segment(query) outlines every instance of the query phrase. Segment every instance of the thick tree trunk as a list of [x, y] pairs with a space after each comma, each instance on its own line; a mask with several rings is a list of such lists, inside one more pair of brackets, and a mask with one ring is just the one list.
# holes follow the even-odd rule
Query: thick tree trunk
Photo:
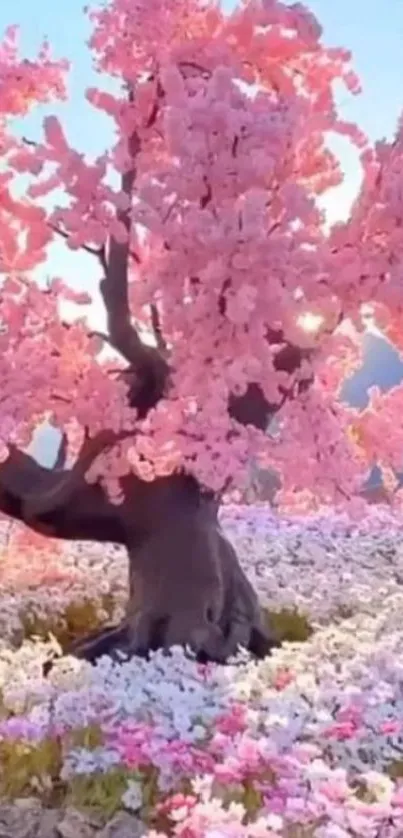
[[[126, 617], [121, 626], [109, 627], [74, 645], [70, 651], [77, 656], [93, 660], [103, 654], [145, 655], [152, 650], [180, 645], [189, 647], [200, 660], [225, 661], [242, 646], [261, 659], [277, 643], [265, 628], [258, 600], [239, 563], [234, 549], [221, 530], [218, 520], [218, 506], [211, 498], [203, 496], [193, 480], [176, 477], [153, 484], [136, 485], [137, 511], [126, 506], [126, 526], [133, 536], [128, 542], [130, 577]], [[144, 504], [143, 532], [136, 526], [136, 537], [131, 524]]]
[[0, 511], [23, 522], [36, 531], [61, 539], [120, 543], [128, 550], [130, 561], [129, 595], [126, 617], [122, 625], [104, 630], [71, 648], [74, 654], [93, 660], [103, 654], [121, 651], [129, 655], [144, 654], [159, 647], [168, 648], [176, 644], [189, 646], [200, 659], [224, 661], [241, 645], [260, 657], [265, 656], [276, 642], [265, 631], [256, 595], [241, 568], [233, 548], [222, 532], [218, 519], [218, 502], [201, 490], [194, 478], [181, 474], [146, 483], [132, 475], [122, 479], [123, 503], [117, 507], [110, 503], [101, 485], [88, 485], [79, 471], [74, 477], [74, 491], [59, 491], [70, 472], [45, 470], [26, 454], [14, 449], [6, 462], [0, 465]]

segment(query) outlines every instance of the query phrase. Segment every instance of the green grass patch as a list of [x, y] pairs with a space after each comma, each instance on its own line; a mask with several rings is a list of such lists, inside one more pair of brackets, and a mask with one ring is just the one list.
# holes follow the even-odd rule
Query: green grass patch
[[263, 609], [264, 617], [267, 629], [274, 632], [280, 642], [305, 642], [313, 633], [313, 629], [307, 617], [296, 610], [286, 609], [282, 609], [279, 611], [272, 611], [268, 609]]
[[[40, 616], [28, 612], [22, 613], [20, 617], [25, 639], [38, 638], [45, 641], [51, 636], [55, 637], [63, 650], [67, 649], [73, 641], [78, 640], [99, 629], [112, 619], [115, 605], [112, 595], [105, 595], [100, 602], [95, 602], [89, 599], [85, 599], [79, 602], [72, 602], [66, 608], [63, 614]], [[101, 609], [107, 616], [102, 620], [99, 615]]]

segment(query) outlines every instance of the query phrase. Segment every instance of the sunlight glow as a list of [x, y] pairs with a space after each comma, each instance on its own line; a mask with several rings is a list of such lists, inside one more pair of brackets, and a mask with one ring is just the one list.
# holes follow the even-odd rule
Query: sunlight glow
[[300, 327], [306, 332], [312, 334], [318, 332], [324, 321], [324, 318], [320, 315], [309, 312], [305, 312], [298, 317], [297, 322]]

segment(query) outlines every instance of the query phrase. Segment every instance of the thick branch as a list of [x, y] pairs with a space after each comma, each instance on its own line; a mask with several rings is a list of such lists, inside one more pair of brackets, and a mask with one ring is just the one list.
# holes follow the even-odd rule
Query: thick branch
[[[166, 385], [169, 369], [167, 362], [157, 347], [145, 346], [132, 322], [129, 303], [128, 280], [130, 253], [130, 242], [132, 222], [131, 217], [131, 207], [136, 174], [136, 159], [142, 146], [138, 135], [135, 131], [130, 138], [129, 151], [132, 162], [131, 168], [122, 175], [121, 189], [128, 199], [128, 208], [117, 211], [117, 220], [126, 232], [128, 239], [124, 242], [118, 241], [112, 236], [110, 240], [106, 274], [100, 285], [100, 289], [107, 314], [108, 333], [111, 344], [129, 363], [132, 371], [137, 374], [138, 390], [143, 396], [139, 399], [133, 399], [132, 403], [144, 416], [146, 410], [155, 405], [162, 396]], [[156, 113], [149, 119], [155, 121]], [[146, 390], [148, 394], [144, 400]]]
[[117, 220], [125, 229], [127, 236], [127, 241], [123, 242], [117, 240], [112, 236], [110, 240], [106, 274], [101, 284], [100, 288], [107, 314], [108, 330], [109, 336], [113, 345], [134, 368], [142, 366], [144, 346], [131, 320], [128, 290], [128, 276], [130, 253], [131, 215], [131, 208], [133, 192], [136, 175], [136, 159], [142, 146], [136, 131], [130, 139], [129, 152], [132, 162], [131, 168], [122, 175], [121, 188], [128, 200], [128, 208], [117, 211]]
[[87, 471], [98, 455], [128, 434], [116, 434], [109, 430], [104, 430], [92, 437], [86, 434], [78, 456], [72, 468], [61, 472], [60, 467], [56, 473], [53, 469], [54, 478], [43, 486], [25, 487], [22, 500], [25, 517], [31, 519], [45, 514], [58, 508], [62, 510], [73, 494], [82, 486]]
[[60, 470], [64, 468], [66, 464], [66, 461], [68, 449], [68, 439], [66, 433], [63, 433], [61, 439], [55, 462], [53, 468], [55, 470]]
[[89, 486], [83, 478], [75, 482], [74, 493], [69, 495], [62, 506], [39, 515], [31, 515], [27, 512], [25, 499], [28, 494], [36, 492], [47, 494], [51, 492], [69, 472], [52, 471], [41, 466], [31, 457], [17, 449], [13, 448], [7, 461], [0, 465], [0, 512], [14, 519], [22, 522], [35, 531], [51, 537], [69, 540], [84, 540], [125, 544], [125, 533], [118, 507], [114, 507], [108, 500], [100, 485]]
[[[131, 253], [132, 211], [132, 202], [137, 170], [137, 159], [141, 149], [141, 142], [138, 132], [134, 131], [129, 140], [129, 154], [131, 161], [131, 167], [123, 173], [121, 181], [121, 192], [127, 197], [127, 208], [117, 210], [117, 222], [124, 228], [126, 235], [126, 241], [122, 242], [111, 235], [105, 275], [100, 287], [107, 314], [108, 330], [111, 342], [134, 369], [150, 366], [150, 359], [155, 365], [160, 354], [155, 349], [153, 354], [144, 346], [138, 333], [132, 322], [129, 303], [128, 284], [129, 264]], [[151, 128], [155, 123], [158, 113], [158, 98], [149, 117], [147, 127]], [[134, 95], [132, 89], [129, 93], [129, 101], [133, 103]]]

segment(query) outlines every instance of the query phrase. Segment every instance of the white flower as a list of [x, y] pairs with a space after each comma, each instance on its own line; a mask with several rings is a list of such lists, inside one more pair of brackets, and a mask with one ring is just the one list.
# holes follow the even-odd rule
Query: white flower
[[394, 783], [387, 775], [374, 771], [369, 771], [363, 774], [363, 777], [369, 790], [373, 793], [378, 801], [384, 803], [389, 803], [394, 793]]
[[130, 780], [127, 785], [127, 789], [122, 796], [122, 802], [126, 808], [134, 812], [138, 811], [142, 808], [143, 798], [142, 787], [140, 783]]
[[[3, 639], [0, 650], [0, 687], [6, 709], [52, 727], [78, 728], [98, 722], [105, 732], [118, 723], [144, 721], [151, 726], [150, 759], [160, 769], [159, 790], [175, 789], [176, 773], [163, 750], [165, 744], [179, 738], [191, 744], [207, 737], [216, 720], [236, 701], [246, 705], [246, 735], [256, 739], [262, 759], [294, 754], [300, 783], [314, 787], [334, 776], [332, 766], [343, 765], [348, 775], [364, 772], [378, 801], [388, 803], [394, 784], [383, 773], [386, 766], [403, 757], [403, 738], [401, 732], [383, 733], [384, 723], [403, 719], [401, 619], [403, 608], [403, 527], [398, 520], [377, 511], [355, 527], [339, 516], [322, 514], [311, 519], [277, 520], [264, 509], [249, 507], [238, 510], [225, 509], [221, 515], [248, 575], [269, 607], [298, 606], [315, 626], [315, 632], [306, 644], [286, 644], [265, 661], [256, 664], [240, 656], [235, 666], [215, 667], [206, 681], [195, 664], [178, 648], [170, 658], [158, 652], [148, 661], [134, 659], [118, 666], [106, 657], [93, 666], [66, 657], [56, 664], [49, 680], [44, 681], [41, 667], [53, 644], [25, 642], [18, 650], [9, 648]], [[24, 609], [44, 615], [62, 614], [70, 603], [84, 600], [90, 588], [97, 603], [103, 588], [113, 594], [120, 608], [124, 594], [127, 560], [120, 549], [100, 550], [96, 545], [74, 549], [69, 545], [62, 564], [78, 573], [74, 585], [61, 585], [60, 590], [1, 587], [1, 636], [6, 639]], [[108, 746], [91, 751], [81, 749], [66, 755], [64, 773], [107, 771], [119, 762], [120, 755]], [[360, 706], [360, 731], [351, 738], [339, 739], [331, 734], [332, 725], [353, 706]], [[200, 777], [193, 780], [193, 792], [211, 808], [212, 778]], [[272, 684], [277, 669], [289, 669], [293, 677], [286, 689], [279, 693]], [[312, 762], [297, 755], [301, 741], [313, 747], [318, 758]], [[139, 787], [134, 782], [133, 800], [138, 809]], [[342, 838], [337, 832], [322, 833], [321, 838]]]
[[191, 786], [192, 784], [192, 790], [201, 800], [206, 801], [210, 800], [212, 796], [214, 780], [214, 776], [205, 774], [207, 775], [198, 776], [192, 779]]
[[314, 834], [316, 838], [351, 838], [351, 832], [346, 830], [335, 823], [330, 823], [326, 825], [316, 829]]
[[259, 828], [260, 824], [265, 825], [267, 829], [277, 832], [280, 832], [284, 827], [284, 822], [282, 817], [273, 813], [270, 813], [263, 818], [258, 819], [256, 822], [256, 826]]

